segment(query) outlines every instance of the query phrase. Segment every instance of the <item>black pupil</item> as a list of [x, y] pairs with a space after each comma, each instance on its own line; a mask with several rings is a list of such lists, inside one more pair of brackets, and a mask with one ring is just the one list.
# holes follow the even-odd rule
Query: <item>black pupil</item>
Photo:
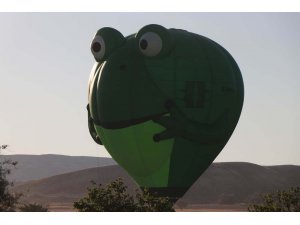
[[92, 44], [92, 48], [94, 52], [99, 52], [101, 49], [101, 44], [98, 42], [96, 42]]
[[147, 48], [148, 44], [147, 40], [143, 39], [140, 41], [140, 45], [141, 49], [145, 50]]

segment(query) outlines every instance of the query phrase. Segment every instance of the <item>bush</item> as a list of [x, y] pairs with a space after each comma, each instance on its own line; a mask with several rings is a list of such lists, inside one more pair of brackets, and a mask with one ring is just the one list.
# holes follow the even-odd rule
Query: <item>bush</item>
[[19, 210], [22, 212], [48, 212], [48, 208], [41, 205], [42, 204], [32, 203], [28, 203], [30, 204], [25, 204], [19, 207]]
[[143, 189], [143, 193], [142, 194], [137, 191], [136, 190], [136, 194], [137, 204], [136, 211], [143, 212], [174, 212], [173, 204], [168, 197], [157, 197], [150, 193], [148, 189]]
[[300, 212], [300, 187], [295, 187], [297, 188], [290, 188], [289, 190], [285, 190], [281, 191], [279, 190], [269, 194], [264, 195], [263, 198], [263, 202], [262, 204], [254, 205], [249, 206], [248, 211], [253, 212]]
[[[0, 158], [0, 212], [7, 211], [15, 211], [16, 205], [21, 195], [19, 194], [15, 194], [10, 192], [9, 188], [14, 185], [13, 184], [13, 183], [8, 181], [7, 179], [7, 175], [10, 174], [12, 166], [13, 168], [18, 163], [7, 159], [4, 159]], [[0, 151], [7, 148], [9, 146], [5, 145], [0, 145]]]
[[127, 186], [125, 186], [123, 182], [120, 178], [103, 187], [101, 184], [97, 185], [93, 183], [94, 187], [88, 188], [88, 196], [83, 198], [78, 201], [74, 203], [74, 208], [82, 212], [137, 212], [146, 211], [150, 212], [161, 211], [174, 211], [172, 204], [168, 198], [162, 197], [157, 197], [150, 194], [148, 190], [145, 189], [142, 194], [136, 190], [136, 195], [132, 196], [127, 193]]

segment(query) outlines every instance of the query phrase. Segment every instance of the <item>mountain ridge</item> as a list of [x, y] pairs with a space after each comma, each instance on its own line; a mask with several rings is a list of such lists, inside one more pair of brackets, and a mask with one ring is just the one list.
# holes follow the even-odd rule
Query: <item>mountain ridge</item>
[[4, 159], [10, 159], [18, 162], [15, 169], [12, 169], [11, 173], [8, 177], [8, 179], [16, 183], [32, 180], [44, 178], [60, 174], [84, 169], [111, 165], [115, 165], [117, 163], [111, 158], [102, 157], [82, 156], [73, 156], [53, 154], [33, 155], [19, 154], [14, 155], [1, 155], [0, 157]]

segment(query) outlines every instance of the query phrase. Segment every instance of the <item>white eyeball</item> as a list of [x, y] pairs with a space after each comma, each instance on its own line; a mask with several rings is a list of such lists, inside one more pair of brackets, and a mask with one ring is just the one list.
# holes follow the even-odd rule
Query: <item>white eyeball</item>
[[160, 36], [156, 33], [152, 32], [148, 32], [144, 34], [143, 34], [140, 39], [139, 42], [139, 48], [142, 53], [147, 56], [155, 56], [159, 54], [162, 48], [162, 40]]
[[91, 50], [96, 60], [99, 61], [104, 57], [105, 53], [105, 43], [102, 37], [98, 35], [99, 36], [95, 36], [94, 40], [92, 42], [91, 46]]

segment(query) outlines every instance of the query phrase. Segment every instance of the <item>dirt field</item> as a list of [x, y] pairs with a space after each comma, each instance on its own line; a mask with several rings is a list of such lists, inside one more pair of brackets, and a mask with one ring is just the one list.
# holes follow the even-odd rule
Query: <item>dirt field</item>
[[244, 212], [248, 211], [246, 205], [239, 204], [233, 205], [228, 205], [220, 204], [222, 205], [212, 204], [206, 204], [204, 205], [199, 204], [195, 205], [189, 205], [184, 208], [175, 207], [177, 208], [175, 208], [177, 212]]
[[[176, 212], [243, 212], [247, 211], [247, 206], [243, 205], [222, 205], [210, 204], [206, 204], [204, 205], [189, 205], [184, 208], [175, 207]], [[50, 212], [73, 212], [77, 211], [77, 210], [73, 208], [73, 203], [52, 203], [48, 205], [48, 208]]]
[[50, 212], [76, 212], [77, 210], [73, 208], [73, 203], [52, 203], [48, 205], [48, 208]]

